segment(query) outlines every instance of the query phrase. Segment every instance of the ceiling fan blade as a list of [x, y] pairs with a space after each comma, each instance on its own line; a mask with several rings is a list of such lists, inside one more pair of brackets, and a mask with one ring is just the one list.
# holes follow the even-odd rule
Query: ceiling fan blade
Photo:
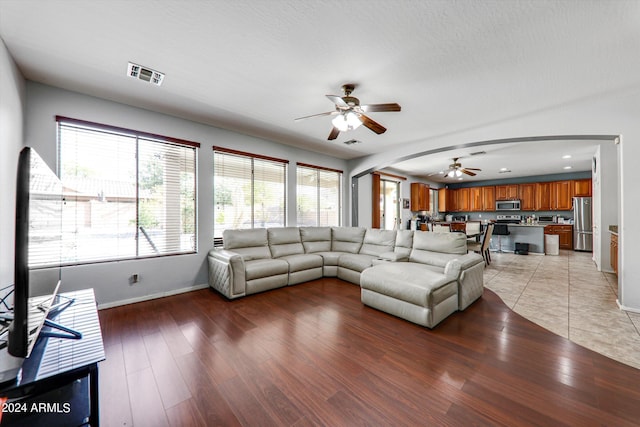
[[471, 170], [480, 171], [483, 169], [475, 168], [466, 168], [464, 169]]
[[310, 118], [322, 116], [333, 115], [339, 114], [339, 112], [337, 111], [330, 111], [332, 112], [327, 112], [316, 114], [305, 116], [293, 119], [296, 121], [302, 120]]
[[335, 140], [338, 136], [340, 132], [336, 127], [333, 127], [329, 135], [328, 140]]
[[381, 104], [368, 104], [359, 106], [363, 112], [382, 112], [401, 111], [401, 106], [396, 103], [385, 103]]
[[465, 168], [463, 168], [459, 170], [461, 171], [461, 172], [466, 174], [470, 176], [476, 176], [476, 173], [470, 171]]
[[359, 117], [361, 120], [364, 126], [365, 126], [377, 134], [381, 134], [385, 132], [387, 130], [385, 127], [363, 114], [360, 114]]
[[348, 104], [342, 99], [342, 97], [335, 95], [326, 95], [327, 98], [334, 103], [337, 107], [344, 108], [350, 108]]

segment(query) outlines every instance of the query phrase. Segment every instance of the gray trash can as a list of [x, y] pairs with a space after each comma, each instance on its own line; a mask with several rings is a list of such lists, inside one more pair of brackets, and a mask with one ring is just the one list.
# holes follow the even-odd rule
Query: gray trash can
[[559, 237], [558, 235], [546, 234], [545, 237], [545, 255], [559, 255]]

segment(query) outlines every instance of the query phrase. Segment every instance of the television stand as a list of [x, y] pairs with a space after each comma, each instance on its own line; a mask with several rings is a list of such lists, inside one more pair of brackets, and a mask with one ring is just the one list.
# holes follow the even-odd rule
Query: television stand
[[[13, 383], [0, 386], [0, 397], [7, 397], [13, 406], [9, 407], [5, 404], [5, 411], [2, 415], [2, 425], [29, 426], [40, 425], [64, 427], [89, 424], [94, 427], [99, 425], [98, 363], [105, 359], [104, 349], [93, 289], [87, 289], [60, 294], [75, 301], [64, 310], [54, 310], [50, 315], [54, 323], [62, 324], [80, 334], [81, 338], [69, 339], [51, 336], [47, 336], [47, 332], [62, 333], [51, 330], [50, 326], [44, 325], [29, 357], [23, 361], [21, 373]], [[6, 410], [12, 408], [20, 409], [25, 408], [26, 412], [11, 412]]]

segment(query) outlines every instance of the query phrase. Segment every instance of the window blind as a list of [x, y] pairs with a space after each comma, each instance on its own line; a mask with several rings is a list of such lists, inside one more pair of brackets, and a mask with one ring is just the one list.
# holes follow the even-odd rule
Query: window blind
[[194, 252], [196, 248], [196, 185], [197, 143], [182, 144], [171, 138], [163, 140], [147, 134], [73, 120], [58, 119], [59, 174], [64, 186], [65, 202], [63, 209], [63, 263], [81, 263]]
[[298, 163], [296, 172], [297, 178], [297, 225], [302, 226], [340, 226], [342, 215], [341, 195], [342, 191], [342, 171]]
[[286, 189], [287, 161], [230, 150], [214, 146], [214, 239], [221, 238], [224, 230], [269, 227], [281, 227], [286, 225]]

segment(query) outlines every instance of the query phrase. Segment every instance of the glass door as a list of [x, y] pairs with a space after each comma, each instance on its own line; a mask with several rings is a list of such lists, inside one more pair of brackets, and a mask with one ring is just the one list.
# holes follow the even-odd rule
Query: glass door
[[397, 229], [400, 221], [400, 207], [399, 202], [400, 186], [399, 182], [381, 179], [380, 184], [380, 229], [393, 230]]

